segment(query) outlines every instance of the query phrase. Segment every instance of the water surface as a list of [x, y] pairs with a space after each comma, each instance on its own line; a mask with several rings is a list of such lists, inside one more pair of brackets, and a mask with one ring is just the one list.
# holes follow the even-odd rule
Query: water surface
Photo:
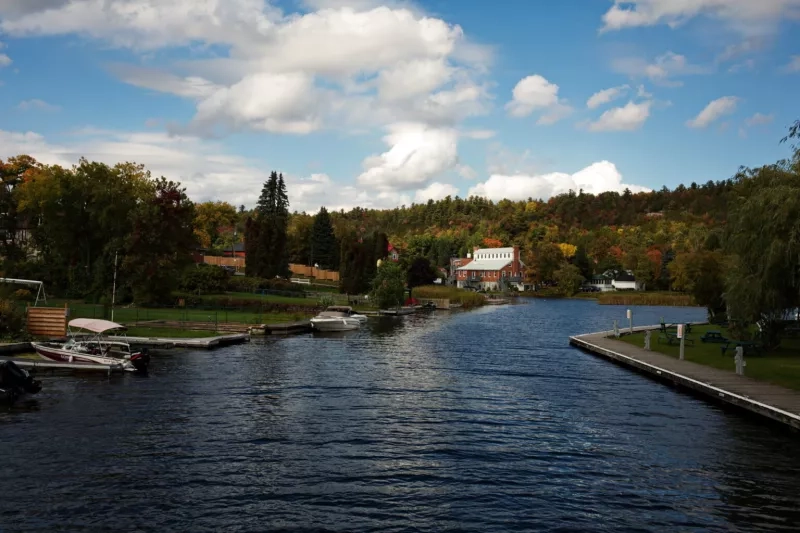
[[[593, 302], [532, 300], [520, 305], [491, 307], [475, 311], [373, 320], [366, 329], [346, 335], [272, 338], [210, 352], [178, 351], [154, 358], [151, 377], [47, 376], [40, 396], [11, 411], [0, 412], [0, 531], [448, 531], [796, 531], [800, 512], [800, 447], [792, 433], [707, 403], [567, 346], [568, 335], [610, 328], [612, 319], [624, 319], [625, 307], [599, 306]], [[633, 307], [635, 324], [704, 319], [701, 309]]]

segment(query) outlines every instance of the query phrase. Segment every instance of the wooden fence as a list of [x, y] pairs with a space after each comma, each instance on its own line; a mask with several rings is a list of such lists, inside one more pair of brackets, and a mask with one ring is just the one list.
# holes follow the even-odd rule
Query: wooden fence
[[27, 330], [31, 335], [42, 336], [58, 337], [66, 335], [67, 325], [67, 307], [62, 308], [38, 307], [27, 307]]
[[[319, 280], [339, 282], [339, 272], [320, 269], [310, 266], [295, 264], [290, 264], [289, 268], [293, 275], [298, 275]], [[237, 257], [204, 256], [203, 261], [207, 264], [219, 266], [225, 266], [234, 267], [238, 270], [243, 270], [246, 265], [246, 258]]]

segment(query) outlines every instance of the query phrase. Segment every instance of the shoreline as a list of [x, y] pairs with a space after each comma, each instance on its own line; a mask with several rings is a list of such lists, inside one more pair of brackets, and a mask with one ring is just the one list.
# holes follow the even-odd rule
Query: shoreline
[[[726, 371], [675, 358], [629, 344], [609, 337], [614, 332], [604, 331], [573, 336], [568, 339], [570, 345], [646, 376], [654, 380], [671, 384], [717, 403], [722, 403], [800, 431], [800, 392]], [[635, 332], [658, 330], [660, 326], [641, 326], [633, 328]]]

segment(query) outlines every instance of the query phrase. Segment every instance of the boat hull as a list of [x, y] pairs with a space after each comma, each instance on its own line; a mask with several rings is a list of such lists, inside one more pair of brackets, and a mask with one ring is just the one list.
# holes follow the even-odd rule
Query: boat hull
[[353, 318], [338, 318], [334, 319], [324, 319], [320, 320], [316, 319], [311, 319], [311, 325], [314, 330], [322, 332], [338, 332], [355, 330], [360, 328], [361, 324], [360, 320]]
[[113, 366], [122, 366], [125, 370], [132, 371], [138, 371], [136, 367], [131, 361], [118, 358], [100, 356], [68, 350], [61, 349], [32, 342], [32, 346], [41, 358], [51, 361], [60, 362], [97, 364]]

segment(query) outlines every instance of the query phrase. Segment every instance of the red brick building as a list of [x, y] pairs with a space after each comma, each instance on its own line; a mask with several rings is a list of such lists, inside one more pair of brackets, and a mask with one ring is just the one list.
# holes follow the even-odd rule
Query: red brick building
[[515, 247], [476, 249], [467, 258], [454, 260], [452, 265], [455, 267], [457, 287], [462, 288], [469, 287], [486, 290], [502, 290], [513, 288], [524, 291], [524, 274], [525, 264], [521, 261], [519, 247]]

